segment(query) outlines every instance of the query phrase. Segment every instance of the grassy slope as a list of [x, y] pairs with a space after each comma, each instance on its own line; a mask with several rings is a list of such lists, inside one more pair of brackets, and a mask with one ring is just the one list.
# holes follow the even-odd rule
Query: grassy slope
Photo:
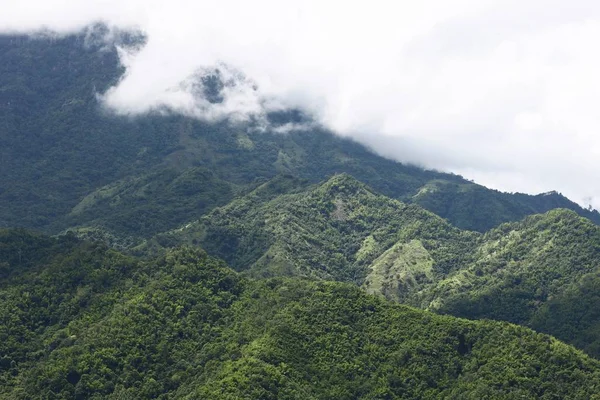
[[600, 363], [554, 339], [511, 324], [487, 321], [473, 322], [421, 311], [370, 296], [351, 284], [278, 278], [259, 282], [245, 279], [199, 250], [179, 249], [155, 260], [141, 262], [97, 245], [81, 243], [71, 238], [50, 239], [22, 232], [0, 231], [0, 252], [4, 260], [0, 309], [2, 345], [0, 360], [0, 397], [12, 398], [50, 397], [55, 398], [222, 398], [301, 399], [406, 398], [554, 398], [593, 399], [600, 395]]

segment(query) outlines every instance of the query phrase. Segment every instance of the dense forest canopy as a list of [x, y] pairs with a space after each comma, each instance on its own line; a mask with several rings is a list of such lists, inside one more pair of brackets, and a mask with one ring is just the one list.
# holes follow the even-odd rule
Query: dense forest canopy
[[595, 357], [600, 357], [600, 322], [598, 288], [600, 269], [600, 227], [569, 210], [558, 209], [517, 222], [504, 224], [483, 234], [458, 229], [440, 217], [413, 204], [406, 204], [377, 193], [348, 175], [341, 174], [313, 187], [291, 177], [277, 177], [244, 196], [183, 227], [160, 234], [132, 249], [135, 254], [158, 254], [165, 249], [184, 244], [203, 247], [211, 254], [221, 257], [237, 270], [251, 277], [300, 276], [356, 283], [370, 293], [382, 294], [390, 299], [433, 311], [469, 318], [489, 318], [526, 325], [576, 345]]
[[0, 254], [4, 260], [0, 290], [0, 397], [22, 399], [35, 397], [63, 399], [114, 398], [324, 399], [385, 398], [557, 398], [590, 399], [600, 396], [600, 362], [551, 337], [507, 323], [487, 321], [474, 322], [418, 310], [366, 294], [355, 285], [294, 278], [277, 278], [256, 281], [243, 278], [218, 260], [197, 249], [179, 248], [153, 260], [141, 260], [122, 255], [104, 246], [79, 241], [72, 236], [51, 238], [20, 231], [0, 231]]

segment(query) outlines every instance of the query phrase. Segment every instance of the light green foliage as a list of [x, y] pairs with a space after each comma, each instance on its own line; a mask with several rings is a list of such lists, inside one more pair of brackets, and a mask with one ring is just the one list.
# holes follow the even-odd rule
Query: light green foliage
[[434, 281], [434, 273], [433, 269], [434, 261], [431, 256], [418, 240], [413, 240], [408, 243], [398, 243], [386, 251], [371, 264], [370, 271], [365, 280], [363, 287], [368, 293], [377, 294], [382, 294], [387, 298], [402, 302], [404, 298], [421, 287]]
[[[591, 274], [599, 271], [600, 232], [598, 226], [568, 210], [555, 210], [543, 215], [536, 215], [517, 223], [505, 224], [483, 235], [458, 230], [436, 216], [413, 205], [407, 205], [378, 194], [347, 175], [338, 175], [320, 185], [309, 187], [289, 177], [280, 177], [183, 228], [157, 237], [137, 250], [144, 252], [181, 244], [200, 245], [212, 254], [222, 257], [236, 269], [256, 277], [297, 275], [352, 282], [363, 286], [369, 293], [380, 293], [391, 299], [434, 311], [471, 318], [489, 318], [527, 325], [579, 346], [594, 356], [598, 356], [600, 314], [594, 313], [598, 300], [594, 294], [600, 287]], [[571, 314], [570, 307], [578, 311]]]
[[239, 133], [237, 137], [237, 143], [239, 148], [241, 149], [250, 151], [255, 149], [255, 145], [253, 141], [249, 138], [247, 134], [243, 133]]
[[0, 397], [14, 399], [43, 398], [66, 399], [122, 398], [293, 399], [417, 398], [422, 399], [465, 398], [597, 399], [600, 392], [600, 362], [548, 336], [506, 323], [484, 321], [472, 322], [397, 305], [367, 294], [352, 284], [283, 278], [255, 281], [245, 279], [200, 250], [185, 248], [170, 251], [157, 259], [142, 261], [121, 255], [105, 247], [78, 242], [72, 237], [52, 239], [23, 232], [0, 231], [0, 253], [7, 262], [0, 292], [1, 343], [0, 370]]
[[372, 259], [377, 252], [378, 246], [376, 241], [372, 235], [368, 235], [363, 241], [359, 249], [356, 254], [356, 258], [358, 262], [363, 262], [366, 260]]

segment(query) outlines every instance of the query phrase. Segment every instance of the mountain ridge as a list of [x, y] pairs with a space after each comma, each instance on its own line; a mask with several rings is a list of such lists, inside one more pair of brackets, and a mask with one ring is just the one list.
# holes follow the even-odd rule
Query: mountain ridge
[[445, 255], [443, 247], [434, 239], [455, 247], [461, 234], [472, 238], [476, 233], [460, 232], [443, 219], [415, 205], [405, 204], [377, 193], [348, 174], [338, 174], [320, 184], [310, 186], [304, 191], [280, 194], [258, 200], [253, 192], [211, 212], [197, 221], [174, 231], [159, 235], [145, 245], [135, 249], [139, 254], [147, 251], [160, 243], [200, 245], [210, 253], [223, 258], [235, 269], [271, 268], [277, 265], [293, 275], [313, 275], [342, 280], [362, 281], [365, 273], [364, 268], [370, 260], [402, 238], [418, 237], [429, 240], [429, 250], [439, 256], [435, 268], [442, 270], [453, 269], [461, 257], [461, 251], [457, 249], [449, 256]]
[[[600, 212], [582, 208], [557, 192], [535, 195], [504, 193], [486, 188], [457, 175], [427, 170], [380, 157], [367, 147], [317, 125], [299, 110], [286, 110], [246, 121], [192, 119], [167, 109], [136, 116], [117, 115], [104, 108], [98, 96], [119, 82], [125, 72], [114, 44], [144, 45], [144, 37], [123, 33], [106, 42], [101, 24], [78, 34], [34, 37], [0, 35], [0, 274], [0, 398], [259, 398], [263, 399], [444, 398], [600, 398]], [[203, 71], [186, 82], [210, 102], [223, 101], [220, 71]]]

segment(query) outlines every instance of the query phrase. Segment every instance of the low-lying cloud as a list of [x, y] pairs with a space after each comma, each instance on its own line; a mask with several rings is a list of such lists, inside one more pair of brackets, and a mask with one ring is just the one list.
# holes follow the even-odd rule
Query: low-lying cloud
[[[592, 0], [516, 0], [322, 1], [285, 2], [272, 0], [169, 1], [142, 0], [22, 0], [17, 2], [1, 0], [0, 32], [31, 32], [44, 28], [62, 32], [74, 32], [97, 20], [126, 29], [138, 28], [147, 34], [148, 42], [138, 53], [123, 52], [122, 61], [128, 70], [121, 83], [104, 94], [104, 102], [119, 113], [135, 114], [165, 108], [202, 118], [235, 117], [288, 107], [301, 108], [338, 133], [358, 138], [386, 156], [460, 174], [484, 184], [508, 191], [540, 192], [556, 189], [583, 204], [600, 205], [600, 187], [595, 186], [600, 152], [600, 79], [598, 75], [600, 56], [596, 43], [600, 37], [600, 3]], [[212, 102], [195, 88], [193, 76], [217, 69], [233, 84], [223, 87], [221, 102]]]

